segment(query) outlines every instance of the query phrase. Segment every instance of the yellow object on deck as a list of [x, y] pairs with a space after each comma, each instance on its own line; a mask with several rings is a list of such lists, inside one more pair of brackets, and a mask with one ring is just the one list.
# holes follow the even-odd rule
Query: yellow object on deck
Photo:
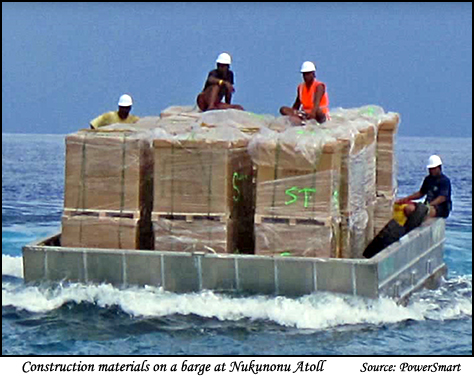
[[405, 215], [404, 210], [407, 206], [407, 204], [395, 204], [394, 207], [393, 214], [393, 218], [399, 225], [404, 226], [407, 220], [407, 218]]

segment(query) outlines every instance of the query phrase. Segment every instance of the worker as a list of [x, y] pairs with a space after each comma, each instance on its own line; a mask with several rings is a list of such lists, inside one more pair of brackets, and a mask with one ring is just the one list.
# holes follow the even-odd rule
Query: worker
[[[425, 204], [430, 206], [429, 215], [431, 217], [438, 217], [447, 218], [452, 210], [451, 191], [451, 183], [449, 178], [442, 173], [442, 162], [440, 157], [436, 155], [433, 155], [429, 157], [427, 168], [429, 170], [429, 174], [424, 180], [420, 190], [413, 194], [397, 200], [395, 204], [401, 204], [422, 198], [426, 195]], [[410, 214], [413, 205], [404, 210], [406, 214]]]
[[326, 85], [316, 79], [316, 67], [313, 62], [305, 61], [302, 65], [300, 70], [302, 74], [304, 82], [298, 85], [296, 99], [292, 107], [284, 106], [280, 108], [280, 113], [285, 116], [289, 116], [295, 124], [302, 124], [307, 120], [314, 119], [319, 123], [323, 123], [329, 119], [329, 102]]
[[139, 116], [131, 115], [130, 113], [132, 106], [133, 102], [131, 96], [127, 94], [123, 94], [125, 95], [120, 96], [118, 103], [118, 111], [114, 111], [108, 112], [99, 116], [90, 122], [90, 128], [95, 129], [109, 125], [117, 123], [125, 123], [130, 124], [135, 123], [139, 120]]
[[[243, 110], [243, 107], [239, 105], [231, 105], [232, 95], [235, 91], [234, 84], [234, 73], [230, 70], [231, 60], [231, 56], [227, 53], [221, 53], [217, 58], [216, 62], [217, 68], [209, 72], [206, 82], [202, 91], [197, 98], [197, 104], [201, 111], [205, 111], [219, 109], [230, 109], [228, 108]], [[221, 102], [224, 97], [225, 99], [225, 103]]]

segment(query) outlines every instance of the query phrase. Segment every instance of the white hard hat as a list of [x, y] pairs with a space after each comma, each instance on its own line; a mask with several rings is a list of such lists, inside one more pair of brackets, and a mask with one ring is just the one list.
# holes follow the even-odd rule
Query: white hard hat
[[118, 106], [129, 107], [127, 106], [132, 106], [133, 103], [132, 100], [131, 96], [127, 94], [123, 94], [125, 95], [120, 96], [118, 103]]
[[316, 68], [313, 62], [307, 61], [306, 61], [302, 64], [301, 69], [301, 73], [311, 72], [315, 72], [316, 70]]
[[231, 56], [227, 53], [220, 53], [216, 60], [216, 63], [230, 65], [231, 63]]
[[439, 156], [435, 155], [432, 155], [431, 157], [430, 155], [427, 166], [428, 169], [435, 168], [442, 165], [442, 162]]

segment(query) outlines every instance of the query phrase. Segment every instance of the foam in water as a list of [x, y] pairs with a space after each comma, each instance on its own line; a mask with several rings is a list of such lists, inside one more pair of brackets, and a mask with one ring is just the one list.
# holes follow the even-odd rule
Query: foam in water
[[[11, 306], [34, 313], [44, 313], [58, 308], [67, 303], [90, 303], [102, 308], [117, 306], [133, 317], [144, 318], [156, 318], [173, 314], [188, 315], [192, 314], [207, 318], [216, 318], [222, 321], [234, 321], [246, 318], [253, 320], [268, 320], [283, 326], [305, 329], [324, 329], [344, 325], [369, 324], [376, 325], [401, 322], [407, 320], [420, 320], [433, 319], [437, 320], [456, 319], [472, 315], [472, 278], [468, 277], [455, 279], [458, 285], [451, 283], [436, 291], [425, 291], [420, 294], [406, 307], [398, 305], [391, 299], [370, 300], [346, 296], [323, 293], [319, 293], [297, 298], [257, 296], [253, 297], [239, 298], [207, 291], [189, 294], [173, 294], [154, 287], [119, 289], [107, 284], [95, 285], [72, 284], [46, 288], [6, 283], [2, 283], [2, 306]], [[462, 289], [453, 291], [448, 288], [455, 286]]]
[[23, 278], [23, 262], [22, 257], [13, 257], [6, 255], [2, 255], [2, 275], [6, 275], [14, 277]]

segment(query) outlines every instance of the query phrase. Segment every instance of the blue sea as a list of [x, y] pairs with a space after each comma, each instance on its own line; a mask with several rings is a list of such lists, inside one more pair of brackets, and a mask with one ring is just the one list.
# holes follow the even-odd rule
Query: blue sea
[[452, 179], [454, 209], [447, 223], [445, 253], [448, 273], [439, 289], [419, 291], [406, 306], [399, 306], [392, 299], [369, 300], [353, 297], [318, 293], [298, 298], [260, 296], [236, 297], [207, 291], [191, 294], [173, 294], [154, 287], [115, 288], [109, 285], [60, 284], [55, 286], [32, 286], [23, 284], [21, 246], [57, 232], [60, 228], [64, 182], [64, 135], [38, 135], [2, 134], [2, 355], [329, 355], [472, 355], [472, 139], [399, 137], [397, 147], [399, 170], [399, 195], [404, 196], [417, 190], [426, 174], [425, 163], [430, 154], [439, 154], [444, 162], [444, 173]]

